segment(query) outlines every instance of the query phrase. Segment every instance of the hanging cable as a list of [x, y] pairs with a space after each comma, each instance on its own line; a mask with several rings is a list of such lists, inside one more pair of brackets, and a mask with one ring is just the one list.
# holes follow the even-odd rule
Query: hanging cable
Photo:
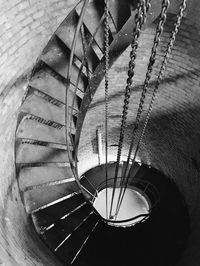
[[135, 124], [133, 129], [132, 140], [129, 149], [129, 151], [125, 167], [123, 179], [123, 184], [121, 187], [118, 200], [116, 212], [116, 217], [119, 212], [128, 183], [128, 179], [127, 170], [129, 165], [130, 159], [135, 141], [136, 135], [138, 129], [141, 116], [143, 109], [144, 102], [149, 85], [150, 80], [152, 71], [153, 70], [153, 66], [155, 62], [155, 58], [157, 53], [157, 49], [160, 42], [160, 37], [163, 31], [163, 27], [166, 20], [166, 16], [170, 2], [169, 0], [163, 0], [162, 3], [162, 7], [161, 12], [159, 17], [159, 21], [157, 26], [156, 33], [154, 39], [153, 46], [151, 51], [151, 55], [150, 57], [146, 75], [143, 87], [142, 95], [141, 96]]
[[131, 85], [132, 87], [135, 65], [136, 53], [138, 46], [138, 39], [140, 35], [141, 29], [146, 19], [146, 11], [149, 9], [150, 5], [150, 1], [148, 0], [140, 0], [137, 7], [137, 13], [135, 16], [135, 26], [133, 34], [133, 39], [131, 43], [131, 47], [132, 49], [130, 53], [130, 57], [128, 75], [127, 82], [125, 90], [125, 96], [122, 115], [120, 133], [118, 148], [117, 159], [115, 171], [114, 181], [112, 195], [111, 199], [111, 203], [109, 217], [111, 219], [113, 218], [112, 213], [113, 203], [115, 192], [120, 161], [122, 148], [123, 144], [125, 127], [126, 127], [126, 120], [128, 112], [128, 108], [130, 95]]
[[105, 76], [105, 165], [106, 183], [106, 216], [108, 219], [108, 189], [107, 191], [108, 183], [108, 104], [109, 100], [108, 89], [108, 85], [109, 79], [108, 81], [109, 62], [109, 17], [108, 0], [105, 0], [105, 28], [104, 26], [105, 34]]
[[134, 163], [137, 153], [140, 147], [141, 142], [145, 133], [146, 128], [149, 121], [150, 117], [156, 97], [157, 93], [163, 77], [164, 72], [166, 68], [170, 54], [174, 44], [176, 35], [177, 35], [179, 27], [180, 27], [181, 20], [183, 16], [183, 13], [186, 7], [187, 0], [183, 0], [182, 4], [180, 5], [180, 9], [178, 14], [177, 16], [177, 20], [175, 24], [175, 27], [173, 31], [169, 42], [166, 49], [164, 57], [159, 73], [155, 86], [152, 96], [151, 101], [149, 105], [148, 111], [146, 116], [143, 128], [135, 151], [133, 159], [133, 163]]

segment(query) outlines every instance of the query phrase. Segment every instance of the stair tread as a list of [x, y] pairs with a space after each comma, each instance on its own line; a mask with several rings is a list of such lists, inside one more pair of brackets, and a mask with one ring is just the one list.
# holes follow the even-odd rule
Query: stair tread
[[66, 179], [72, 180], [73, 177], [72, 172], [70, 167], [64, 167], [48, 166], [50, 167], [44, 166], [40, 166], [42, 167], [27, 167], [19, 169], [18, 178], [19, 186], [21, 190], [24, 190], [29, 187], [42, 185], [43, 184], [47, 184], [51, 182], [56, 182], [63, 181], [64, 179], [68, 180]]
[[72, 233], [74, 229], [78, 227], [82, 222], [91, 212], [91, 208], [87, 203], [80, 208], [74, 212], [69, 216], [63, 219], [59, 219], [52, 228], [44, 232], [44, 237], [49, 245], [54, 249], [56, 249], [59, 245], [66, 237]]
[[55, 162], [67, 162], [68, 160], [68, 154], [67, 150], [63, 150], [61, 149], [38, 145], [23, 143], [23, 139], [22, 141], [18, 141], [16, 145], [16, 163], [28, 163]]
[[140, 169], [141, 165], [136, 162], [135, 163], [130, 165], [129, 170], [129, 172], [127, 172], [130, 178], [130, 179], [135, 177]]
[[59, 128], [52, 127], [44, 124], [40, 123], [36, 120], [29, 119], [29, 118], [28, 114], [21, 122], [18, 127], [17, 130], [16, 134], [16, 138], [25, 138], [36, 139], [42, 141], [53, 142], [63, 144], [67, 143], [66, 142], [65, 131], [65, 127]]
[[49, 95], [58, 100], [64, 102], [65, 100], [66, 89], [66, 85], [62, 82], [57, 79], [48, 72], [49, 71], [45, 69], [41, 69], [38, 71], [32, 76], [30, 81], [29, 84], [35, 88], [36, 88], [41, 91], [48, 94]]
[[[106, 171], [105, 165], [101, 167], [101, 172], [99, 169], [99, 165], [97, 168], [93, 168], [87, 171], [88, 172], [84, 174], [90, 183], [92, 183], [95, 188], [98, 188], [100, 184], [105, 183]], [[111, 185], [114, 180], [115, 173], [116, 163], [112, 163], [114, 164], [110, 164], [108, 168], [108, 175], [109, 179], [112, 179], [109, 181], [109, 185]], [[118, 176], [119, 177], [121, 177], [121, 171], [122, 167], [121, 164], [119, 169]], [[120, 182], [120, 179], [119, 179], [116, 181]]]
[[62, 198], [75, 192], [79, 192], [79, 189], [75, 181], [69, 183], [51, 186], [52, 187], [44, 187], [32, 190], [26, 191], [24, 193], [24, 199], [25, 207], [27, 212], [30, 213], [40, 208], [43, 208], [48, 206], [46, 205], [53, 203]]
[[[65, 78], [67, 78], [68, 72], [69, 63], [70, 55], [70, 50], [59, 38], [55, 36], [54, 39], [49, 42], [44, 51], [41, 57], [42, 62], [43, 61], [61, 75]], [[72, 66], [70, 79], [71, 78], [72, 83], [76, 84], [78, 76], [79, 76], [79, 68], [73, 63]], [[84, 91], [88, 84], [88, 81], [86, 76], [82, 73], [81, 72], [78, 87]]]
[[[99, 47], [103, 52], [104, 48], [104, 35], [105, 37], [104, 28], [104, 24], [102, 19], [102, 24], [99, 26], [100, 21], [103, 15], [104, 10], [101, 9], [103, 8], [96, 8], [96, 5], [98, 5], [98, 2], [96, 1], [92, 1], [88, 6], [85, 13], [83, 20], [84, 23], [92, 35], [95, 33], [96, 32], [95, 36], [94, 35], [94, 40], [95, 40]], [[79, 4], [76, 8], [77, 13], [80, 15], [81, 10], [81, 6]], [[96, 31], [97, 27], [98, 29], [97, 33]], [[110, 35], [110, 40], [111, 38], [111, 33]]]
[[[78, 22], [79, 17], [76, 12], [71, 12], [71, 13], [67, 18], [60, 26], [57, 30], [56, 34], [66, 45], [69, 49], [71, 49], [73, 41], [74, 36]], [[87, 52], [87, 56], [89, 68], [90, 68], [93, 72], [99, 62], [99, 60], [96, 54], [92, 48], [93, 47], [89, 46]], [[79, 60], [82, 61], [84, 57], [84, 51], [81, 34], [79, 33], [77, 37], [77, 40], [74, 53]], [[83, 30], [86, 31], [86, 28]]]
[[33, 213], [32, 212], [32, 217], [37, 230], [39, 233], [45, 229], [46, 228], [55, 223], [59, 219], [74, 210], [81, 205], [84, 204], [85, 200], [82, 194], [80, 193], [75, 195], [74, 196], [62, 201], [55, 204], [46, 208]]
[[131, 15], [131, 9], [130, 11], [129, 1], [125, 1], [115, 0], [109, 2], [109, 10], [115, 25], [117, 32], [121, 29]]
[[71, 263], [71, 261], [75, 258], [77, 254], [80, 250], [82, 247], [83, 249], [86, 242], [87, 244], [87, 239], [89, 242], [89, 238], [96, 225], [98, 221], [98, 217], [94, 214], [93, 214], [88, 217], [88, 219], [75, 231], [74, 231], [70, 238], [59, 247], [60, 248], [56, 251], [56, 255], [65, 263]]
[[82, 186], [88, 190], [92, 195], [94, 195], [96, 191], [95, 186], [94, 188], [93, 184], [90, 183], [87, 179], [88, 178], [83, 178], [85, 177], [81, 178], [80, 182]]
[[50, 120], [64, 125], [65, 121], [65, 108], [60, 108], [44, 100], [40, 97], [37, 96], [33, 94], [31, 95], [30, 95], [26, 98], [21, 107], [21, 111], [41, 117], [47, 120]]
[[143, 178], [146, 174], [147, 173], [149, 168], [147, 167], [149, 166], [147, 166], [143, 164], [142, 164], [137, 172], [135, 176], [135, 178], [139, 179], [143, 179]]

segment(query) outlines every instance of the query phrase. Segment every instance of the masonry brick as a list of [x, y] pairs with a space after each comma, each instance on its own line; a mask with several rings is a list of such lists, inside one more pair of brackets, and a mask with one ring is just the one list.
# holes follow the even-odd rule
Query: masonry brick
[[[50, 1], [48, 0], [12, 0], [8, 1], [5, 1], [4, 4], [0, 3], [0, 40], [3, 53], [0, 54], [1, 69], [6, 78], [1, 81], [0, 94], [6, 86], [11, 83], [9, 81], [19, 78], [15, 75], [22, 75], [24, 71], [31, 68], [42, 49], [46, 44], [50, 37], [67, 14], [73, 6], [78, 0], [73, 1], [59, 0]], [[17, 69], [21, 69], [21, 71], [13, 70], [13, 66], [9, 68], [8, 63], [12, 65], [16, 64]], [[22, 54], [28, 54], [31, 53], [28, 61]], [[51, 6], [54, 5], [53, 9], [56, 10], [56, 17]], [[8, 56], [12, 57], [8, 60]]]

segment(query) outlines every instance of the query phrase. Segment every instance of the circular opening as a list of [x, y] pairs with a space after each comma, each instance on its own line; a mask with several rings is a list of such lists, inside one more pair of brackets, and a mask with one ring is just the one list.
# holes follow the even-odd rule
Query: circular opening
[[[111, 209], [111, 201], [113, 190], [113, 188], [105, 188], [100, 191], [94, 201], [93, 205], [100, 215], [106, 220], [109, 225], [126, 227], [131, 226], [143, 220], [150, 211], [150, 203], [144, 193], [141, 193], [137, 190], [133, 188], [127, 188], [124, 194], [123, 200], [121, 206], [117, 215], [116, 214], [118, 200], [120, 192], [120, 188], [116, 188], [113, 200], [112, 212]], [[141, 216], [133, 220], [132, 218], [136, 217]], [[106, 205], [106, 197], [107, 199], [107, 208]], [[128, 219], [130, 221], [124, 221]]]

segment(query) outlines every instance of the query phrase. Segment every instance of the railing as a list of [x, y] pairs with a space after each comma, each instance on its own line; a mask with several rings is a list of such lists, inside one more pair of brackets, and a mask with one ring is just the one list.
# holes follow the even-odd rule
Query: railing
[[[85, 39], [83, 27], [83, 21], [86, 10], [89, 4], [89, 0], [82, 0], [78, 5], [82, 5], [79, 20], [75, 31], [71, 48], [70, 58], [69, 63], [67, 76], [66, 93], [65, 104], [66, 102], [65, 111], [65, 115], [66, 137], [66, 141], [68, 152], [69, 162], [71, 166], [74, 176], [82, 192], [88, 200], [88, 191], [81, 185], [79, 180], [80, 178], [77, 171], [78, 163], [77, 155], [78, 153], [78, 145], [79, 139], [76, 138], [77, 133], [77, 129], [75, 127], [75, 132], [72, 132], [73, 128], [73, 118], [74, 116], [77, 122], [78, 117], [78, 113], [75, 113], [75, 103], [78, 91], [85, 94], [87, 89], [87, 96], [91, 102], [90, 79], [90, 75], [91, 75], [88, 64], [87, 59], [87, 54], [90, 47], [94, 45], [94, 40], [97, 33], [99, 29], [104, 23], [105, 14], [103, 14], [97, 26], [96, 30], [92, 35], [88, 45], [86, 46], [84, 42]], [[75, 50], [79, 34], [80, 34], [83, 42], [84, 58], [83, 56], [81, 64], [79, 67], [79, 72], [78, 77], [75, 84], [72, 85], [76, 88], [71, 89], [71, 74], [73, 61], [75, 54]], [[88, 80], [88, 84], [87, 88], [83, 91], [79, 89], [79, 85], [82, 72], [85, 67]], [[70, 100], [69, 93], [73, 94]]]
[[[107, 219], [101, 215], [98, 211], [94, 206], [94, 203], [98, 197], [98, 196], [102, 190], [106, 189], [106, 185], [107, 185], [107, 189], [109, 188], [113, 188], [114, 180], [114, 178], [112, 178], [102, 182], [98, 185], [97, 189], [92, 185], [94, 189], [94, 192], [92, 197], [90, 201], [92, 207], [94, 211], [101, 219], [101, 220], [110, 225], [117, 226], [121, 226], [123, 225], [127, 227], [127, 226], [131, 226], [136, 224], [137, 223], [145, 221], [150, 215], [153, 209], [159, 201], [160, 199], [159, 193], [154, 185], [149, 182], [149, 181], [133, 178], [132, 177], [127, 187], [129, 189], [137, 192], [144, 197], [147, 203], [149, 208], [147, 213], [140, 214], [131, 218], [120, 220]], [[119, 177], [117, 180], [116, 185], [117, 183], [116, 188], [122, 188], [121, 183], [122, 179]], [[87, 179], [84, 175], [83, 178]], [[83, 189], [87, 190], [87, 187]]]
[[[88, 97], [88, 101], [92, 101], [90, 87], [90, 72], [87, 60], [88, 45], [87, 48], [84, 44], [84, 33], [82, 29], [83, 27], [83, 20], [85, 12], [89, 3], [89, 0], [84, 0], [83, 3], [79, 19], [74, 36], [72, 44], [67, 76], [66, 93], [65, 104], [66, 102], [65, 111], [66, 140], [68, 152], [69, 163], [70, 163], [73, 174], [82, 193], [86, 199], [91, 205], [95, 212], [100, 216], [98, 212], [93, 206], [94, 200], [98, 195], [99, 191], [106, 187], [103, 183], [95, 190], [93, 196], [90, 191], [81, 184], [79, 175], [78, 174], [78, 161], [77, 157], [78, 153], [78, 147], [80, 132], [77, 134], [76, 122], [78, 118], [80, 111], [75, 109], [75, 104], [78, 91], [84, 94], [86, 93], [86, 97]], [[71, 78], [72, 66], [75, 54], [75, 49], [77, 42], [79, 34], [81, 34], [83, 42], [84, 55], [82, 59], [76, 84], [73, 84], [74, 88], [71, 91]], [[131, 184], [131, 188], [137, 190], [142, 194], [149, 195], [149, 206], [153, 207], [157, 203], [159, 198], [155, 188], [149, 182], [148, 184], [144, 181], [138, 180], [134, 180], [134, 184], [135, 185]], [[136, 221], [139, 219], [142, 221], [147, 219], [150, 213], [146, 214], [142, 214], [138, 216], [128, 219], [120, 221], [113, 221], [101, 217], [104, 222], [118, 225], [121, 223]], [[79, 88], [79, 84], [84, 67], [85, 67], [88, 80], [88, 85], [83, 92]], [[92, 36], [90, 41], [89, 46], [93, 43], [94, 39], [99, 27], [101, 26], [104, 21], [104, 15], [103, 15], [95, 32]], [[73, 123], [75, 124], [75, 128], [73, 127]], [[76, 121], [73, 121], [74, 116]], [[113, 180], [108, 182], [113, 183]], [[109, 183], [108, 186], [112, 186]], [[72, 94], [72, 97], [69, 95]]]

